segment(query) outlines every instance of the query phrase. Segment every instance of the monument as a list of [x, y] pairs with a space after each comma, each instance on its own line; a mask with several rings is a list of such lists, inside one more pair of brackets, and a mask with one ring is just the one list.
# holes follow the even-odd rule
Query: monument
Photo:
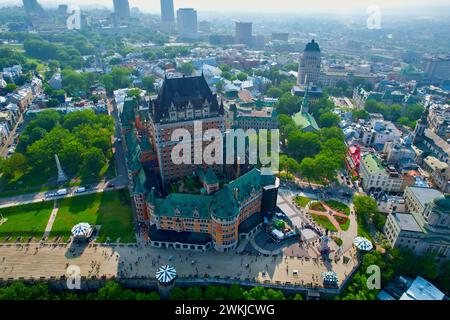
[[58, 173], [58, 180], [57, 178], [58, 183], [62, 183], [67, 181], [68, 179], [62, 168], [58, 157], [56, 153], [55, 155], [55, 159], [57, 167]]

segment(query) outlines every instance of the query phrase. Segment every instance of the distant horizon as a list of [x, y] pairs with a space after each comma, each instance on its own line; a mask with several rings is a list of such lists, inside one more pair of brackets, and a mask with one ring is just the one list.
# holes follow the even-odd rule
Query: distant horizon
[[[280, 0], [274, 1], [262, 0], [246, 0], [245, 2], [240, 0], [229, 0], [225, 3], [218, 0], [174, 0], [175, 11], [180, 8], [191, 7], [205, 14], [217, 14], [222, 13], [231, 14], [246, 13], [281, 14], [294, 16], [299, 15], [321, 14], [336, 15], [367, 15], [366, 11], [369, 6], [374, 5], [378, 5], [382, 14], [392, 16], [405, 16], [413, 14], [416, 16], [445, 16], [450, 15], [450, 10], [441, 10], [444, 8], [450, 8], [450, 4], [448, 0], [431, 0], [425, 3], [425, 0], [396, 0], [394, 5], [392, 0], [340, 0], [339, 2], [328, 0], [317, 0], [312, 3], [308, 0]], [[113, 5], [113, 0], [39, 0], [37, 1], [45, 7], [54, 7], [60, 4], [79, 5], [83, 8], [105, 8], [112, 9]], [[131, 8], [135, 7], [145, 13], [160, 14], [160, 0], [129, 0]], [[0, 6], [22, 6], [22, 0], [0, 0]]]

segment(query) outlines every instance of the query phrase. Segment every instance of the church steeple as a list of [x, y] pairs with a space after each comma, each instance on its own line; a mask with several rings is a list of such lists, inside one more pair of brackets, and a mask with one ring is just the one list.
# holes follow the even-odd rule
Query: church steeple
[[309, 113], [309, 99], [308, 95], [309, 91], [309, 87], [310, 86], [306, 85], [306, 88], [302, 103], [301, 108], [301, 112], [302, 114], [307, 113]]

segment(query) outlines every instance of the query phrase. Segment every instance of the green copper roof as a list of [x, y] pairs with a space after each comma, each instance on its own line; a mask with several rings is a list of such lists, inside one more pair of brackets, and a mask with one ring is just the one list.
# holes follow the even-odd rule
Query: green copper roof
[[210, 196], [204, 195], [181, 194], [175, 193], [171, 194], [164, 199], [159, 199], [149, 198], [150, 201], [156, 203], [156, 214], [163, 216], [176, 216], [175, 212], [178, 211], [182, 217], [189, 218], [193, 218], [196, 211], [199, 215], [199, 219], [211, 219], [211, 215], [220, 219], [231, 219], [235, 217], [239, 214], [239, 209], [240, 203], [246, 199], [254, 193], [260, 193], [263, 187], [269, 185], [274, 184], [276, 178], [272, 175], [262, 175], [258, 169], [254, 169], [226, 185], [216, 193]]
[[384, 170], [379, 159], [373, 156], [373, 154], [369, 153], [362, 156], [362, 160], [370, 173], [377, 173], [384, 172]]
[[437, 208], [441, 209], [443, 212], [450, 213], [450, 194], [446, 194], [448, 195], [442, 195], [442, 196], [435, 199], [434, 200], [434, 204], [435, 204]]
[[156, 214], [162, 216], [173, 217], [177, 216], [178, 211], [180, 217], [187, 218], [205, 219], [206, 220], [211, 219], [210, 211], [214, 198], [213, 196], [200, 195], [184, 194], [173, 193], [169, 195], [164, 199], [157, 199], [157, 205]]
[[208, 185], [220, 183], [214, 171], [210, 168], [208, 168], [206, 172], [206, 174], [202, 169], [199, 174], [200, 178], [208, 184], [210, 184]]
[[301, 127], [302, 129], [306, 128], [310, 126], [314, 128], [315, 130], [319, 130], [319, 126], [318, 126], [316, 121], [313, 116], [308, 113], [297, 112], [293, 117], [292, 115], [292, 118], [296, 125]]
[[133, 190], [133, 195], [142, 194], [144, 194], [146, 190], [145, 187], [146, 180], [146, 176], [144, 171], [145, 170], [141, 169], [138, 175], [136, 175], [133, 179], [133, 183], [134, 187]]

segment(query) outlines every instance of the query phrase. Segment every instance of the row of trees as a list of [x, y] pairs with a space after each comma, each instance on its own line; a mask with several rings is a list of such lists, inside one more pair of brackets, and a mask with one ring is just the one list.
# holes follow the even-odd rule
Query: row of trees
[[[125, 289], [118, 283], [114, 281], [108, 281], [105, 285], [97, 291], [88, 293], [82, 293], [74, 291], [51, 291], [47, 284], [26, 285], [22, 282], [16, 282], [6, 287], [0, 288], [0, 300], [160, 300], [158, 292], [146, 292], [135, 290]], [[198, 287], [191, 287], [186, 289], [176, 288], [172, 290], [171, 300], [283, 300], [287, 299], [294, 300], [302, 300], [302, 296], [299, 294], [287, 297], [281, 291], [262, 287], [256, 287], [246, 290], [244, 288], [234, 284], [229, 287], [221, 286], [209, 286], [205, 289]]]
[[[112, 118], [106, 115], [96, 115], [92, 110], [76, 111], [63, 116], [55, 110], [47, 110], [38, 114], [35, 119], [30, 121], [21, 136], [17, 150], [16, 157], [24, 156], [26, 166], [35, 170], [45, 170], [49, 163], [54, 163], [54, 153], [58, 155], [65, 170], [74, 175], [79, 175], [83, 177], [97, 177], [105, 164], [112, 156], [110, 135], [112, 135], [114, 126]], [[23, 165], [15, 170], [24, 170]]]
[[383, 115], [385, 119], [404, 125], [414, 128], [416, 120], [418, 120], [424, 111], [424, 107], [418, 104], [403, 106], [396, 104], [388, 106], [380, 102], [373, 100], [368, 100], [365, 104], [365, 110], [370, 113], [379, 113]]
[[344, 136], [342, 130], [337, 127], [323, 128], [317, 133], [311, 132], [303, 132], [297, 127], [292, 118], [286, 115], [279, 115], [280, 131], [281, 142], [289, 154], [280, 156], [280, 169], [293, 174], [298, 173], [307, 180], [312, 181], [330, 182], [335, 179], [336, 171], [344, 166], [344, 160], [346, 152], [346, 147], [344, 143]]
[[108, 281], [105, 285], [96, 292], [84, 293], [73, 291], [52, 291], [47, 284], [43, 284], [27, 285], [22, 282], [16, 282], [6, 287], [0, 288], [0, 300], [159, 300], [160, 298], [158, 292], [148, 292], [126, 289], [116, 282], [112, 281]]
[[[369, 233], [369, 229], [372, 224], [375, 227], [377, 231], [381, 231], [386, 221], [386, 217], [378, 211], [377, 203], [372, 197], [363, 195], [356, 195], [353, 199], [354, 208], [357, 215], [358, 223], [361, 230], [367, 230], [366, 233]], [[369, 234], [364, 235], [370, 237]]]
[[49, 42], [49, 41], [38, 39], [29, 39], [24, 42], [24, 48], [27, 55], [34, 58], [46, 61], [49, 60], [56, 60], [60, 62], [62, 66], [69, 66], [76, 69], [82, 68], [84, 65], [84, 61], [78, 49], [72, 45], [63, 45]]

